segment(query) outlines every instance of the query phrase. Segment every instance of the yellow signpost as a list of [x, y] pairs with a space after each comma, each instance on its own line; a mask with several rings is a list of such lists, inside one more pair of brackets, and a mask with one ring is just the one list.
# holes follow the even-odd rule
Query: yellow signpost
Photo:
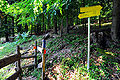
[[80, 8], [80, 12], [84, 12], [83, 13], [78, 15], [78, 16], [80, 19], [84, 18], [93, 17], [91, 16], [96, 16], [100, 15], [100, 10], [103, 8], [99, 5], [97, 6], [85, 7]]
[[84, 18], [88, 18], [88, 52], [87, 63], [87, 67], [89, 73], [89, 66], [90, 62], [89, 64], [90, 54], [90, 17], [95, 16], [99, 16], [100, 14], [100, 10], [103, 8], [99, 5], [95, 6], [87, 7], [84, 7], [80, 8], [80, 12], [83, 12], [77, 16], [81, 19]]

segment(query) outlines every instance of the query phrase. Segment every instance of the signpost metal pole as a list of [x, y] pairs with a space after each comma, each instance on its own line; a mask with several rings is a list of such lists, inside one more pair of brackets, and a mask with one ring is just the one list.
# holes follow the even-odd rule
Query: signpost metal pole
[[88, 19], [88, 52], [87, 63], [87, 67], [89, 73], [89, 69], [90, 61], [89, 63], [90, 55], [90, 16]]

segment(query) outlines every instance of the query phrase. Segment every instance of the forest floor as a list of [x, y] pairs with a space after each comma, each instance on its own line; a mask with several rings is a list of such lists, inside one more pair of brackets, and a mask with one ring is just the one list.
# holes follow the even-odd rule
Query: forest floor
[[[109, 47], [105, 48], [104, 50], [100, 48], [96, 47], [95, 43], [94, 45], [93, 43], [91, 47], [90, 64], [90, 70], [88, 74], [87, 69], [87, 34], [83, 33], [83, 30], [76, 28], [72, 30], [71, 29], [70, 34], [64, 34], [63, 37], [59, 37], [59, 35], [52, 34], [52, 37], [47, 40], [46, 55], [46, 79], [55, 80], [81, 80], [85, 79], [86, 80], [93, 79], [98, 80], [96, 79], [103, 80], [119, 80], [120, 78], [120, 49], [119, 47], [115, 47], [113, 44]], [[39, 80], [41, 77], [41, 69], [30, 69], [24, 70], [23, 77], [24, 75], [23, 80]], [[36, 37], [29, 42], [23, 43], [22, 43], [21, 47], [24, 47], [21, 51], [21, 52], [30, 47], [30, 46], [33, 47], [36, 39], [38, 41], [38, 45], [41, 45], [42, 36]], [[29, 64], [31, 64], [33, 59], [29, 59], [25, 61], [24, 60], [22, 65]], [[40, 52], [38, 52], [39, 56], [38, 58], [38, 62], [41, 62], [41, 56]], [[32, 49], [28, 51], [28, 55], [32, 55], [33, 51], [33, 49]], [[11, 44], [15, 43], [13, 44], [15, 50], [15, 47], [16, 43], [12, 42]], [[2, 74], [3, 70], [0, 70], [0, 73]], [[8, 42], [6, 45], [8, 44], [11, 45]], [[25, 47], [23, 46], [26, 46], [26, 49]], [[13, 73], [12, 71], [11, 75]], [[2, 76], [0, 76], [0, 77], [4, 77]], [[1, 78], [0, 78], [1, 80], [3, 79]], [[10, 67], [9, 69], [11, 69]], [[1, 51], [2, 53], [2, 50]]]

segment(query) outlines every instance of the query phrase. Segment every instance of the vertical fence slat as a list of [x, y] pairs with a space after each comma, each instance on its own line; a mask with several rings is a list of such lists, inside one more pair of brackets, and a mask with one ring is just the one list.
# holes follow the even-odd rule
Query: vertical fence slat
[[21, 47], [17, 46], [17, 54], [20, 55], [20, 57], [18, 61], [17, 62], [17, 71], [21, 71], [20, 72], [18, 79], [18, 80], [22, 80], [22, 78], [21, 74], [22, 70], [20, 60], [21, 58], [20, 48]]
[[35, 61], [34, 59], [35, 63], [35, 68], [37, 68], [37, 41], [35, 41], [35, 48], [36, 46], [35, 53]]

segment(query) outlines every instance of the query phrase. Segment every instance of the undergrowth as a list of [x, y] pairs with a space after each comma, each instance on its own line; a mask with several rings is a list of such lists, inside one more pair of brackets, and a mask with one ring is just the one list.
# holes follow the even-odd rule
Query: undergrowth
[[[28, 45], [28, 47], [33, 44], [35, 39], [39, 39], [39, 36], [38, 38], [34, 35], [30, 37], [29, 37], [28, 33], [23, 32], [25, 33], [21, 34], [17, 34], [19, 35], [14, 39], [14, 42], [7, 42], [3, 44], [0, 44], [0, 59], [7, 55], [10, 55], [12, 52], [15, 53], [14, 51], [16, 50], [17, 45], [20, 45], [20, 47], [27, 47]], [[26, 42], [26, 44], [22, 44], [25, 43]], [[30, 44], [29, 42], [30, 40]]]
[[[116, 79], [116, 80], [120, 78], [119, 75], [120, 68], [119, 67], [119, 63], [117, 59], [116, 59], [119, 55], [120, 50], [119, 48], [113, 49], [115, 48], [108, 48], [105, 50], [98, 48], [94, 47], [96, 46], [96, 44], [92, 45], [91, 48], [90, 65], [90, 69], [88, 73], [87, 66], [87, 37], [84, 35], [78, 35], [74, 34], [68, 35], [67, 34], [61, 38], [59, 37], [54, 38], [50, 38], [47, 42], [47, 46], [46, 48], [47, 52], [46, 57], [46, 73], [47, 77], [48, 77], [52, 80], [56, 79], [57, 80], [67, 80], [71, 79], [84, 80], [105, 80]], [[42, 76], [41, 71], [43, 70], [39, 69], [35, 69], [34, 71], [29, 73], [29, 75], [37, 78], [37, 80], [40, 80]], [[7, 43], [3, 45], [6, 46], [9, 44], [10, 47], [9, 48], [13, 46], [15, 47], [16, 44], [20, 44], [24, 42], [12, 43], [14, 44]], [[25, 45], [32, 44], [30, 43], [26, 43]], [[41, 59], [41, 57], [38, 57], [38, 59]], [[37, 43], [40, 45], [41, 45], [41, 43]], [[65, 52], [65, 50], [67, 51], [69, 52]], [[31, 38], [26, 38], [29, 39]], [[33, 37], [32, 39], [34, 40]], [[21, 40], [24, 41], [26, 40]], [[50, 70], [48, 69], [51, 68]], [[27, 75], [22, 75], [25, 76]], [[24, 39], [26, 39], [25, 37]], [[114, 47], [113, 45], [112, 47]]]

